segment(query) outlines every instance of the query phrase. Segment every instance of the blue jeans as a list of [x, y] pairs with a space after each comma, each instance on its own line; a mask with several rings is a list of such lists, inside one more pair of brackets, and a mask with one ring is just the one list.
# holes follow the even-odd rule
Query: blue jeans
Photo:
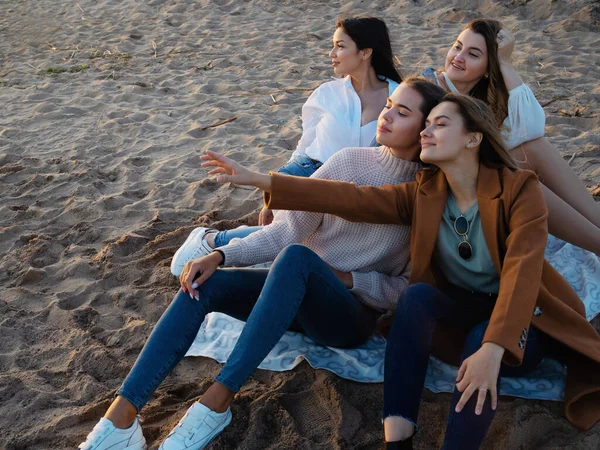
[[[305, 155], [304, 155], [294, 157], [294, 158], [278, 170], [279, 173], [290, 175], [306, 177], [310, 177], [318, 168], [322, 166], [321, 162], [312, 159]], [[215, 235], [214, 246], [216, 248], [227, 245], [233, 238], [243, 238], [262, 228], [261, 226], [256, 226], [252, 227], [241, 227], [231, 230], [220, 231]]]
[[278, 170], [279, 173], [290, 175], [305, 177], [309, 177], [319, 168], [324, 164], [319, 161], [314, 160], [306, 155], [298, 155], [300, 156], [295, 156], [287, 163]]
[[[453, 286], [443, 292], [432, 286], [424, 283], [417, 283], [408, 287], [401, 295], [386, 349], [384, 376], [384, 398], [383, 417], [399, 416], [411, 422], [416, 428], [420, 399], [424, 385], [434, 330], [438, 324], [461, 329], [468, 334], [461, 355], [461, 362], [479, 350], [495, 304], [496, 295], [475, 293]], [[481, 416], [474, 415], [477, 401], [477, 393], [473, 394], [461, 412], [456, 414], [455, 407], [462, 395], [456, 388], [453, 394], [443, 446], [444, 450], [459, 449], [464, 450], [479, 449], [495, 414], [488, 394]], [[540, 331], [532, 327], [529, 331], [522, 365], [517, 367], [502, 365], [498, 380], [503, 376], [521, 376], [534, 369], [543, 358], [548, 355], [555, 341]]]
[[262, 229], [262, 226], [241, 226], [231, 230], [220, 231], [215, 234], [214, 243], [214, 248], [222, 247], [228, 244], [232, 239], [237, 238], [244, 238], [249, 235], [258, 230]]
[[302, 332], [321, 345], [336, 347], [354, 347], [366, 341], [374, 330], [378, 313], [358, 300], [343, 284], [320, 257], [308, 248], [300, 245], [291, 245], [281, 252], [270, 269], [219, 269], [199, 287], [200, 300], [196, 301], [181, 290], [159, 320], [131, 370], [117, 393], [127, 399], [140, 411], [160, 384], [184, 356], [194, 340], [205, 317], [209, 312], [218, 311], [247, 322], [228, 360], [216, 380], [234, 392], [238, 392], [241, 386], [254, 371], [287, 330]]

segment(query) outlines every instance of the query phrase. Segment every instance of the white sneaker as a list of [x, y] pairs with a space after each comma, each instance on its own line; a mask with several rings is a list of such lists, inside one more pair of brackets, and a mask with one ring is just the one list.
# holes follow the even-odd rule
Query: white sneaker
[[171, 432], [167, 438], [160, 446], [158, 450], [199, 450], [203, 449], [231, 422], [232, 416], [230, 408], [222, 413], [217, 413], [211, 410], [207, 407], [196, 401], [188, 410], [185, 415]]
[[170, 269], [173, 275], [178, 276], [181, 274], [186, 263], [190, 261], [207, 255], [214, 251], [203, 238], [210, 233], [217, 233], [217, 230], [201, 227], [194, 229], [190, 234], [184, 243], [177, 251], [173, 257]]
[[146, 441], [142, 433], [142, 430], [137, 418], [131, 426], [127, 429], [120, 429], [115, 427], [111, 421], [102, 417], [87, 437], [85, 442], [82, 443], [77, 447], [82, 450], [146, 450], [147, 446]]

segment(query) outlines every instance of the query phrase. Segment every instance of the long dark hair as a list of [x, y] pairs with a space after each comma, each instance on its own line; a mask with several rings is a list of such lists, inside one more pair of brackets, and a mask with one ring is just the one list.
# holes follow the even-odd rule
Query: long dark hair
[[516, 163], [506, 148], [498, 127], [495, 121], [490, 107], [485, 102], [469, 96], [453, 93], [444, 95], [440, 103], [446, 102], [450, 102], [456, 105], [463, 120], [466, 132], [478, 132], [482, 134], [482, 140], [479, 149], [479, 156], [480, 162], [489, 167], [494, 168], [500, 168], [507, 167], [511, 169], [517, 169]]
[[508, 93], [500, 68], [498, 53], [497, 36], [499, 32], [503, 27], [502, 22], [492, 19], [481, 18], [473, 20], [466, 25], [463, 30], [469, 29], [483, 37], [485, 41], [488, 55], [488, 63], [487, 68], [488, 78], [484, 77], [470, 90], [469, 95], [485, 102], [490, 106], [497, 125], [501, 126], [508, 114]]
[[375, 71], [378, 77], [384, 77], [400, 83], [402, 78], [394, 63], [392, 49], [388, 29], [384, 21], [378, 18], [372, 17], [354, 17], [350, 18], [339, 18], [336, 23], [336, 28], [342, 28], [347, 35], [351, 37], [359, 50], [370, 48], [372, 51], [371, 64]]

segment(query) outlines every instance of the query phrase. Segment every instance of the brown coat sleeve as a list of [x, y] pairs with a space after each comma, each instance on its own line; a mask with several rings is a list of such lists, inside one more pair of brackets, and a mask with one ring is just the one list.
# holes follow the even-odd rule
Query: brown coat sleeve
[[415, 198], [418, 187], [416, 182], [410, 182], [397, 185], [387, 185], [380, 187], [362, 186], [358, 187], [353, 183], [321, 179], [290, 176], [277, 173], [271, 173], [271, 193], [265, 193], [265, 206], [270, 209], [279, 209], [305, 211], [332, 214], [352, 222], [361, 222], [381, 224], [411, 224]]
[[529, 330], [532, 315], [540, 290], [545, 248], [547, 241], [547, 209], [537, 177], [531, 172], [523, 171], [516, 176], [504, 205], [508, 210], [508, 235], [506, 241], [506, 253], [503, 260], [498, 297], [483, 342], [494, 342], [505, 348], [504, 362], [511, 365], [520, 365], [524, 354], [524, 347]]

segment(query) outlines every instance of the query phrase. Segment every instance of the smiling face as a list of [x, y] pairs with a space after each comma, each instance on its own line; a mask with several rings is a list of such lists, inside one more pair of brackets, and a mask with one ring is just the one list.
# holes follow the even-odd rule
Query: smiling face
[[454, 162], [463, 157], [466, 150], [471, 149], [476, 149], [481, 139], [478, 133], [470, 133], [465, 130], [464, 121], [456, 104], [445, 101], [433, 108], [426, 121], [426, 127], [421, 133], [421, 160], [426, 163], [438, 165], [445, 162]]
[[356, 72], [358, 68], [365, 64], [365, 60], [362, 56], [361, 51], [359, 51], [356, 44], [349, 35], [344, 32], [343, 28], [338, 27], [333, 36], [333, 47], [329, 54], [335, 74], [343, 76], [354, 73]]
[[459, 36], [448, 52], [445, 64], [445, 71], [449, 78], [454, 82], [467, 83], [471, 83], [475, 84], [486, 75], [488, 68], [488, 52], [484, 37], [470, 29], [465, 29]]
[[422, 96], [414, 89], [405, 83], [401, 83], [394, 91], [387, 101], [386, 105], [379, 116], [376, 139], [381, 144], [396, 149], [407, 149], [418, 147], [420, 138], [419, 134], [422, 128], [423, 115], [420, 109], [423, 101]]

